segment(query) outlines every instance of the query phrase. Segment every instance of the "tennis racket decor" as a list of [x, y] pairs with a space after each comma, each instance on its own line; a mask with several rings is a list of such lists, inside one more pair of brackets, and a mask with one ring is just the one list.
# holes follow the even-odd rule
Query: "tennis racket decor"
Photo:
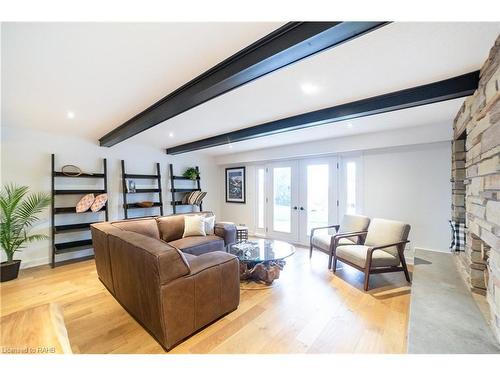
[[75, 177], [79, 176], [83, 174], [88, 175], [94, 175], [91, 173], [86, 173], [82, 172], [81, 168], [77, 167], [79, 166], [71, 165], [64, 165], [61, 170], [62, 173], [67, 176], [71, 176]]

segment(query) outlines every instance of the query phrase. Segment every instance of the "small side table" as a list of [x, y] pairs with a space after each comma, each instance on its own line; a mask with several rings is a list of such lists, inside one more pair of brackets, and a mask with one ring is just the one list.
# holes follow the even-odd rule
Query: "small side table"
[[236, 242], [240, 242], [248, 240], [248, 227], [247, 227], [244, 225], [237, 225], [236, 228]]

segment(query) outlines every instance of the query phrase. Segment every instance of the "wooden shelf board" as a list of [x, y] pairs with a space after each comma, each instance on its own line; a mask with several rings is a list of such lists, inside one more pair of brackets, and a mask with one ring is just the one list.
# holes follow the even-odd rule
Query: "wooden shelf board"
[[187, 188], [186, 189], [182, 188], [176, 188], [174, 189], [170, 189], [171, 192], [186, 192], [201, 191], [201, 189], [195, 188], [191, 189]]
[[158, 179], [158, 175], [137, 174], [136, 174], [126, 174], [125, 173], [124, 178], [129, 179]]
[[177, 180], [186, 180], [195, 181], [200, 180], [200, 177], [197, 178], [193, 180], [193, 179], [181, 176], [172, 176], [172, 179]]
[[154, 189], [136, 189], [135, 192], [127, 192], [127, 194], [131, 194], [148, 193], [159, 193], [160, 191], [160, 189], [156, 189], [158, 188]]
[[93, 193], [96, 194], [101, 194], [106, 193], [106, 190], [95, 190], [91, 189], [81, 190], [66, 190], [56, 189], [58, 190], [54, 190], [54, 195], [68, 195], [87, 194]]
[[54, 244], [55, 252], [57, 254], [61, 254], [75, 251], [82, 250], [88, 248], [92, 248], [92, 241], [93, 240], [89, 239], [87, 240], [83, 240], [67, 242], [56, 244]]
[[[70, 213], [77, 214], [83, 214], [81, 213], [77, 213], [75, 207], [58, 207], [54, 208], [54, 214], [72, 214]], [[89, 210], [84, 212], [85, 213], [93, 213], [102, 212], [106, 210], [106, 206], [104, 206], [98, 211], [94, 212]]]
[[54, 265], [56, 267], [83, 261], [84, 261], [96, 258], [95, 257], [94, 255], [90, 255], [88, 256], [80, 257], [66, 260], [64, 261], [55, 262]]
[[81, 175], [75, 176], [68, 176], [61, 172], [53, 172], [53, 176], [56, 177], [75, 178], [103, 178], [106, 176], [102, 173], [94, 173], [96, 174], [82, 173]]
[[54, 226], [55, 233], [64, 233], [68, 232], [81, 231], [90, 230], [90, 225], [99, 222], [92, 222], [88, 223], [81, 223], [64, 225], [60, 225]]
[[153, 206], [149, 207], [143, 207], [139, 206], [135, 203], [131, 203], [126, 205], [126, 208], [129, 209], [137, 209], [144, 208], [146, 209], [156, 207], [160, 207], [163, 205], [159, 202], [154, 202]]
[[178, 206], [183, 206], [181, 205], [188, 206], [193, 206], [193, 205], [197, 206], [200, 204], [190, 204], [182, 203], [182, 201], [175, 201], [170, 203], [173, 205]]

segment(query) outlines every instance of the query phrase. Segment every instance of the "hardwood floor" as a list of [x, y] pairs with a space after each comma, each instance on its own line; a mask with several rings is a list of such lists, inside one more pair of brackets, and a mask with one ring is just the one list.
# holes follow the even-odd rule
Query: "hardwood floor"
[[[254, 284], [242, 285], [240, 306], [237, 310], [192, 336], [169, 352], [173, 354], [184, 353], [405, 353], [410, 291], [402, 273], [374, 275], [370, 278], [370, 291], [363, 292], [363, 274], [340, 263], [336, 276], [327, 271], [327, 256], [316, 251], [310, 261], [307, 248], [297, 248], [297, 252], [287, 260], [287, 265], [272, 287], [267, 288]], [[59, 303], [63, 309], [65, 321], [73, 353], [165, 353], [161, 346], [117, 303], [97, 278], [94, 261], [90, 260], [51, 269], [48, 265], [21, 271], [20, 279], [0, 284], [1, 302], [1, 316], [20, 310], [52, 302]]]

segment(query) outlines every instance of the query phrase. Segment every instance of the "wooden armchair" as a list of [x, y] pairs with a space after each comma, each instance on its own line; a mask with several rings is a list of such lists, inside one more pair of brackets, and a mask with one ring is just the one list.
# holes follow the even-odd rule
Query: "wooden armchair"
[[[404, 250], [410, 229], [410, 225], [396, 221], [375, 218], [371, 221], [367, 231], [362, 232], [336, 235], [333, 239], [332, 249], [333, 263], [333, 272], [335, 272], [337, 259], [365, 273], [364, 287], [365, 291], [368, 290], [370, 274], [402, 271], [405, 275], [406, 281], [411, 282], [404, 255]], [[347, 245], [342, 245], [341, 239], [354, 236], [358, 237], [367, 236], [363, 244]]]
[[[357, 237], [354, 235], [362, 230], [365, 235], [370, 221], [369, 217], [358, 215], [344, 215], [341, 224], [313, 228], [311, 231], [310, 240], [310, 257], [312, 257], [313, 249], [317, 249], [329, 255], [328, 269], [331, 269], [332, 262], [334, 238], [340, 238], [336, 243], [342, 245], [352, 245], [360, 243], [364, 240], [363, 236]], [[333, 235], [326, 233], [318, 233], [317, 231], [321, 229], [331, 229], [335, 229], [335, 234]], [[337, 237], [341, 235], [343, 237]]]

